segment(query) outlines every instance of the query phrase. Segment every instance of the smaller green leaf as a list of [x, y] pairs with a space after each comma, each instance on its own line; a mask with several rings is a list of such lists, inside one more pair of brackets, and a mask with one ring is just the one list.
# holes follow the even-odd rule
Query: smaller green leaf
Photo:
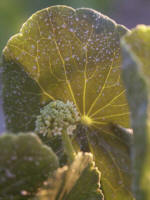
[[40, 190], [38, 194], [38, 199], [41, 200], [94, 200], [101, 200], [103, 199], [103, 195], [100, 189], [100, 173], [96, 167], [95, 166], [95, 162], [94, 164], [92, 154], [88, 153], [81, 153], [80, 151], [76, 157], [74, 162], [69, 166], [65, 166], [62, 168], [57, 169], [57, 170], [53, 178], [51, 178], [46, 182], [45, 183], [45, 188]]
[[29, 133], [31, 134], [20, 134], [16, 136], [12, 134], [5, 134], [0, 137], [0, 178], [0, 199], [5, 200], [11, 199], [14, 200], [24, 200], [29, 198], [33, 196], [37, 190], [43, 183], [53, 172], [58, 166], [58, 161], [56, 156], [51, 149], [42, 144], [39, 138], [35, 134]]
[[135, 194], [137, 200], [150, 200], [150, 114], [150, 69], [150, 27], [142, 25], [134, 29], [122, 39], [123, 64], [123, 76], [125, 85], [127, 89], [127, 95], [129, 104], [131, 111], [131, 120], [134, 133], [133, 142], [132, 156], [133, 160], [133, 171], [134, 175], [133, 186], [133, 190]]

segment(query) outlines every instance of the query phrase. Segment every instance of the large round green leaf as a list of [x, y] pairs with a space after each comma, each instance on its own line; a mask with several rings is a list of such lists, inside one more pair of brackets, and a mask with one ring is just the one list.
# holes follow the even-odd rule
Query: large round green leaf
[[3, 53], [5, 62], [10, 63], [12, 62], [23, 68], [26, 72], [38, 85], [41, 90], [41, 103], [59, 99], [65, 102], [69, 100], [75, 104], [81, 116], [83, 124], [97, 131], [92, 134], [92, 131], [88, 134], [90, 146], [90, 150], [93, 152], [96, 163], [102, 174], [102, 183], [105, 199], [132, 199], [132, 195], [130, 195], [130, 165], [128, 148], [123, 139], [112, 131], [109, 125], [111, 123], [119, 124], [124, 127], [129, 127], [129, 114], [128, 105], [125, 96], [125, 91], [120, 76], [120, 37], [126, 33], [127, 29], [121, 25], [117, 25], [113, 20], [91, 9], [74, 9], [64, 6], [55, 6], [40, 11], [36, 13], [24, 24], [19, 33], [11, 38], [5, 48]]
[[54, 6], [36, 13], [24, 24], [19, 33], [10, 39], [3, 53], [6, 61], [12, 61], [12, 60], [22, 66], [29, 75], [37, 82], [43, 93], [41, 100], [58, 99], [65, 101], [69, 100], [74, 102], [78, 109], [82, 117], [84, 122], [96, 127], [100, 127], [105, 125], [109, 122], [113, 121], [120, 124], [125, 127], [128, 127], [128, 106], [124, 95], [125, 91], [120, 78], [120, 52], [119, 41], [121, 36], [126, 32], [125, 28], [117, 24], [113, 21], [97, 12], [89, 9], [79, 9], [75, 10], [71, 8], [63, 6]]

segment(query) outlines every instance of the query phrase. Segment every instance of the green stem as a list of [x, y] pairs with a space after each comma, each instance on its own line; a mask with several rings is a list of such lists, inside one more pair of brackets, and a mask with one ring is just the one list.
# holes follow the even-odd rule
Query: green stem
[[68, 163], [71, 164], [74, 160], [76, 154], [74, 149], [70, 138], [68, 134], [67, 135], [67, 130], [65, 130], [65, 132], [64, 130], [62, 134], [62, 138], [64, 145], [64, 149], [68, 157]]

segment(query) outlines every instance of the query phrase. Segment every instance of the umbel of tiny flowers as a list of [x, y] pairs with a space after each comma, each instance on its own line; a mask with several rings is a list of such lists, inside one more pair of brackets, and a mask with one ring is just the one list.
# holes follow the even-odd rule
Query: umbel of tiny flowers
[[68, 161], [71, 163], [74, 159], [75, 155], [75, 152], [71, 142], [70, 136], [76, 128], [77, 123], [81, 120], [80, 116], [74, 104], [73, 103], [68, 101], [65, 103], [59, 100], [57, 100], [51, 102], [40, 110], [40, 114], [37, 118], [35, 124], [35, 132], [39, 134], [41, 134], [46, 137], [50, 137], [59, 135], [63, 137], [62, 138], [64, 144], [64, 148], [66, 153], [68, 157]]

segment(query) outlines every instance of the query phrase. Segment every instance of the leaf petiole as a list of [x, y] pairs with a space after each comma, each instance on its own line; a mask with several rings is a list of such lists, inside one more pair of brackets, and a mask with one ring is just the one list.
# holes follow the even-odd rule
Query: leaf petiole
[[68, 134], [67, 135], [67, 130], [63, 130], [65, 131], [62, 131], [62, 138], [64, 146], [65, 153], [67, 154], [68, 158], [68, 163], [70, 164], [74, 161], [76, 154], [75, 150], [74, 149], [70, 138]]

